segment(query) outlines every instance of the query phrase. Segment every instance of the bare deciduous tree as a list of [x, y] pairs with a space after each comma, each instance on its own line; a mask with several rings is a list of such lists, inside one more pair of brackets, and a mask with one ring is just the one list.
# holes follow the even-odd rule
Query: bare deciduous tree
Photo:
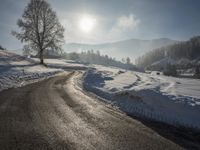
[[29, 44], [25, 45], [26, 49], [28, 47], [33, 50], [35, 50], [38, 54], [40, 58], [40, 63], [44, 65], [44, 60], [43, 55], [44, 57], [44, 52], [49, 49], [57, 51], [61, 50], [61, 46], [64, 41], [64, 29], [62, 25], [59, 22], [58, 18], [55, 13], [50, 6], [51, 5], [44, 0], [31, 0], [30, 2], [25, 9], [21, 19], [18, 20], [17, 24], [21, 30], [19, 33], [14, 31], [11, 33], [15, 36], [23, 43], [24, 42]]
[[131, 64], [131, 61], [129, 57], [126, 58], [126, 63], [129, 64]]

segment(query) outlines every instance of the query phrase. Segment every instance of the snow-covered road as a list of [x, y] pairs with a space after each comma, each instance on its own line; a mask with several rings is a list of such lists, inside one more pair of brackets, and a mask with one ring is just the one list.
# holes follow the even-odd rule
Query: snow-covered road
[[184, 149], [184, 146], [179, 145], [168, 139], [161, 136], [155, 131], [136, 120], [131, 118], [94, 98], [87, 95], [76, 83], [78, 78], [81, 74], [77, 72], [72, 73], [67, 73], [36, 83], [19, 88], [6, 90], [0, 93], [0, 145], [1, 149], [6, 149], [13, 150], [17, 149], [24, 150], [94, 150], [92, 149], [100, 150], [104, 149], [115, 150], [119, 149], [122, 150], [136, 149], [147, 150], [152, 149], [156, 150], [165, 149]]
[[[160, 149], [164, 148], [175, 149], [180, 148], [156, 133], [168, 133], [164, 136], [184, 147], [199, 146], [196, 141], [196, 131], [185, 129], [177, 132], [178, 128], [160, 123], [155, 124], [147, 119], [141, 117], [146, 117], [175, 125], [183, 125], [188, 127], [199, 128], [199, 80], [183, 79], [152, 75], [137, 72], [122, 70], [118, 68], [106, 67], [94, 65], [88, 66], [75, 62], [61, 59], [44, 59], [49, 67], [40, 66], [37, 59], [30, 59], [8, 52], [0, 51], [0, 105], [1, 119], [0, 128], [2, 132], [0, 143], [1, 147], [6, 147], [11, 145], [10, 149], [16, 149], [16, 147], [22, 149], [40, 149], [49, 149], [49, 145], [52, 149], [60, 148], [75, 149], [131, 149], [134, 147], [137, 149]], [[137, 121], [118, 111], [106, 103], [99, 102], [103, 97], [105, 101], [112, 103], [123, 111], [133, 115], [140, 116], [139, 120], [145, 120], [147, 127]], [[79, 70], [69, 76], [68, 75], [60, 75], [66, 70]], [[81, 86], [101, 97], [100, 99], [92, 96], [86, 91], [82, 90]], [[81, 71], [89, 67], [91, 68], [82, 75]], [[60, 76], [52, 77], [59, 73]], [[180, 134], [185, 135], [181, 139]], [[153, 128], [154, 132], [149, 128]], [[52, 78], [45, 80], [50, 77]]]
[[[91, 69], [86, 72], [83, 78], [83, 84], [86, 89], [105, 99], [129, 114], [145, 117], [175, 125], [181, 125], [194, 128], [200, 128], [200, 80], [196, 79], [191, 79], [167, 77], [162, 75], [156, 75], [156, 73], [150, 74], [124, 70], [117, 68], [101, 66], [97, 65], [90, 66], [97, 69]], [[45, 59], [45, 61], [49, 67], [47, 68], [36, 63], [39, 60], [26, 58], [15, 54], [4, 51], [0, 51], [0, 91], [14, 87], [19, 87], [51, 77], [66, 70], [76, 69], [86, 69], [88, 66], [78, 63], [61, 59]]]

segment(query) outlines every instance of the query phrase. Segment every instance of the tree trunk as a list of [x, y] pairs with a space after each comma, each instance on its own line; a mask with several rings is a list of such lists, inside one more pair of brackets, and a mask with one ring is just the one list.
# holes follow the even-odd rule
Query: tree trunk
[[44, 65], [44, 62], [43, 58], [40, 58], [40, 64]]
[[40, 50], [40, 64], [44, 65], [43, 50]]

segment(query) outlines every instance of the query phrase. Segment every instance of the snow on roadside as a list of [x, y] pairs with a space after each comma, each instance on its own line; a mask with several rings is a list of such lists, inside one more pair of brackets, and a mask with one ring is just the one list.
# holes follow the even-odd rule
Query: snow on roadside
[[9, 68], [8, 70], [1, 72], [0, 77], [0, 91], [10, 88], [14, 88], [19, 87], [32, 83], [40, 81], [44, 79], [46, 79], [52, 76], [62, 72], [62, 70], [56, 69], [48, 69], [42, 66], [38, 65], [37, 66], [29, 67], [19, 67]]
[[[44, 61], [47, 66], [51, 68], [59, 68], [67, 70], [67, 69], [72, 70], [70, 69], [77, 70], [83, 70], [87, 69], [87, 66], [81, 63], [76, 62], [76, 61], [61, 59], [45, 59]], [[39, 59], [35, 58], [32, 60], [36, 60], [34, 61], [39, 62]]]
[[153, 75], [131, 71], [127, 71], [115, 68], [103, 67], [96, 66], [96, 69], [91, 69], [86, 72], [83, 78], [83, 84], [84, 88], [111, 102], [122, 110], [129, 114], [134, 115], [145, 117], [174, 125], [179, 125], [194, 128], [200, 129], [200, 80], [194, 79], [189, 79], [168, 77], [161, 75]]
[[59, 73], [64, 72], [66, 66], [67, 67], [75, 67], [79, 68], [83, 67], [82, 64], [78, 64], [71, 62], [66, 63], [65, 60], [53, 59], [44, 60], [48, 62], [48, 65], [51, 64], [48, 68], [38, 64], [38, 60], [34, 59], [30, 59], [7, 51], [1, 51], [0, 49], [0, 91], [10, 88], [14, 88], [23, 86], [32, 83], [40, 81], [46, 79], [55, 75]]

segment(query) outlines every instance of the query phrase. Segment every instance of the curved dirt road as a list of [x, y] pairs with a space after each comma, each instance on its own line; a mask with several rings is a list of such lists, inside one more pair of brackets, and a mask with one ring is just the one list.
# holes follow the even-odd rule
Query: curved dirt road
[[130, 118], [118, 111], [95, 99], [84, 94], [84, 92], [75, 84], [76, 78], [80, 74], [77, 72], [60, 75], [47, 80], [20, 88], [7, 90], [0, 93], [0, 149], [15, 149], [24, 150], [39, 149], [43, 150], [48, 149], [56, 150], [67, 149], [100, 149], [104, 150], [109, 149], [117, 150], [130, 149], [181, 149], [181, 147], [162, 137], [152, 130], [135, 120]]

